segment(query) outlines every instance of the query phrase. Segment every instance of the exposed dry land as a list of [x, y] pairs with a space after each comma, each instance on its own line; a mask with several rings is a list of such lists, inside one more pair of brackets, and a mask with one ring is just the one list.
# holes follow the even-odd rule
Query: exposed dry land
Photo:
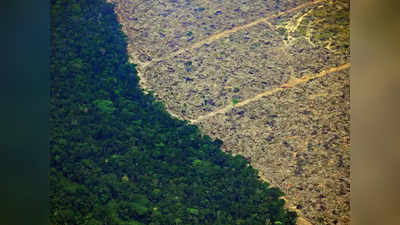
[[261, 176], [287, 194], [288, 206], [298, 211], [301, 216], [299, 224], [307, 220], [313, 224], [350, 224], [350, 140], [349, 136], [350, 118], [349, 114], [350, 104], [349, 78], [350, 62], [349, 33], [349, 0], [332, 1], [249, 0], [187, 1], [115, 0], [116, 11], [128, 37], [128, 49], [132, 62], [138, 65], [142, 88], [147, 91], [152, 91], [165, 104], [168, 111], [173, 115], [199, 125], [204, 133], [224, 141], [224, 150], [247, 157], [253, 166], [259, 170]]

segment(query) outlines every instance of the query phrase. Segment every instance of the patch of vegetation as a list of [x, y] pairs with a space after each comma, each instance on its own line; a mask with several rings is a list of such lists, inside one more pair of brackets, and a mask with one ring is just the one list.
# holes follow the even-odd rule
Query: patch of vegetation
[[277, 32], [281, 35], [286, 35], [287, 34], [287, 30], [285, 28], [281, 27], [280, 26], [277, 30]]
[[295, 224], [296, 214], [284, 209], [284, 201], [280, 199], [282, 192], [257, 179], [258, 173], [254, 168], [248, 166], [247, 161], [242, 156], [232, 156], [221, 151], [222, 141], [203, 136], [197, 127], [171, 117], [160, 102], [156, 102], [152, 94], [144, 94], [138, 86], [138, 76], [134, 65], [130, 64], [126, 52], [126, 38], [122, 32], [112, 5], [102, 0], [51, 0], [51, 48], [50, 69], [51, 73], [50, 138], [50, 223], [56, 225], [69, 224], [92, 225], [112, 224], [117, 225], [216, 224], [246, 224], [253, 225], [264, 224], [267, 220], [273, 223], [279, 221], [285, 224]]
[[341, 0], [334, 3], [328, 3], [323, 7], [317, 7], [312, 10], [309, 16], [305, 17], [305, 18], [300, 25], [298, 30], [296, 32], [300, 35], [304, 36], [306, 32], [307, 27], [313, 28], [312, 29], [311, 41], [333, 50], [342, 53], [349, 50], [350, 38], [350, 30], [349, 26], [350, 20], [350, 1], [346, 0]]
[[115, 108], [114, 106], [113, 108], [113, 102], [109, 100], [95, 100], [94, 103], [101, 111], [106, 113], [110, 113], [114, 112]]
[[239, 99], [235, 98], [232, 99], [232, 104], [235, 105], [239, 103]]

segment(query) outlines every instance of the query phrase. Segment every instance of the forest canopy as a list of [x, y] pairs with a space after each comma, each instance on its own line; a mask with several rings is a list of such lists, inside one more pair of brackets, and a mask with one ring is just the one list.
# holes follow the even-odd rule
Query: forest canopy
[[221, 151], [222, 142], [201, 134], [197, 127], [186, 122], [171, 117], [165, 110], [162, 103], [156, 101], [152, 94], [144, 94], [138, 85], [138, 76], [134, 65], [129, 63], [126, 51], [126, 38], [121, 31], [121, 27], [113, 10], [113, 5], [102, 0], [51, 0], [51, 49], [50, 68], [51, 74], [50, 135], [50, 223], [54, 225], [74, 224], [91, 225], [139, 225], [144, 224], [155, 225], [178, 224], [246, 224], [250, 225], [267, 224], [295, 224], [296, 214], [285, 209], [281, 191], [258, 179], [258, 173], [242, 156], [235, 156]]

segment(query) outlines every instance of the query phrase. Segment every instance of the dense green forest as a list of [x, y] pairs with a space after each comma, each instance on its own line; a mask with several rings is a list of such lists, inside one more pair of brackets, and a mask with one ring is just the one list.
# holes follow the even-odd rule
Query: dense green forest
[[135, 66], [129, 63], [126, 51], [126, 38], [122, 32], [112, 5], [102, 0], [51, 0], [51, 56], [50, 60], [51, 86], [50, 123], [51, 127], [50, 146], [51, 165], [50, 176], [50, 221], [52, 225], [130, 225], [149, 224], [153, 225], [184, 224], [246, 224], [250, 225], [267, 224], [295, 224], [296, 214], [283, 208], [284, 200], [278, 198], [283, 194], [278, 189], [270, 187], [257, 179], [257, 173], [242, 156], [234, 156], [221, 151], [222, 142], [201, 134], [197, 127], [171, 117], [151, 94], [144, 94], [138, 86], [138, 78]]

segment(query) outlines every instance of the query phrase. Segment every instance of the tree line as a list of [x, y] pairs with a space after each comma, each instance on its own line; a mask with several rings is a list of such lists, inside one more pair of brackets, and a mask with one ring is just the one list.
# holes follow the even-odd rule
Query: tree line
[[198, 127], [172, 117], [166, 112], [162, 103], [156, 101], [152, 94], [144, 94], [138, 85], [138, 76], [134, 65], [129, 63], [126, 48], [127, 38], [122, 32], [113, 9], [113, 5], [102, 0], [51, 0], [51, 10], [50, 111], [50, 223], [56, 225], [79, 224], [86, 225], [121, 225], [216, 224], [220, 225], [245, 224], [251, 225], [278, 224], [295, 224], [297, 213], [285, 210], [281, 191], [258, 179], [258, 171], [251, 167], [243, 157], [221, 152], [222, 142], [201, 134]]

